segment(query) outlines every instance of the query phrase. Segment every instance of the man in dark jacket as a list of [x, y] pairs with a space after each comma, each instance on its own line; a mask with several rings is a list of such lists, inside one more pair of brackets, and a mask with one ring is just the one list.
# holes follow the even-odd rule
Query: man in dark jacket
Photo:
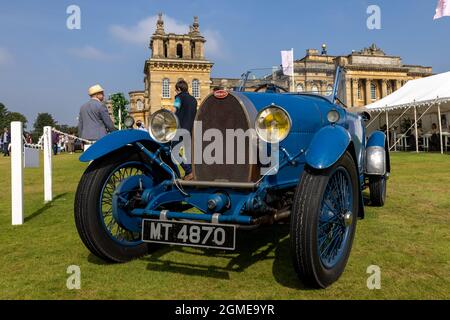
[[7, 127], [5, 127], [4, 130], [3, 134], [1, 135], [1, 139], [3, 150], [2, 149], [4, 156], [9, 156], [9, 144], [11, 143], [11, 139], [9, 131]]
[[108, 133], [116, 130], [106, 107], [103, 103], [104, 99], [104, 91], [100, 85], [95, 85], [89, 89], [89, 95], [92, 99], [82, 106], [80, 110], [78, 127], [80, 136], [83, 139], [91, 141], [95, 141], [99, 140], [108, 134]]
[[[175, 87], [177, 95], [176, 94], [174, 108], [175, 106], [176, 111], [175, 113], [179, 120], [181, 129], [184, 129], [190, 132], [192, 138], [192, 133], [195, 119], [197, 112], [197, 100], [193, 96], [189, 94], [189, 88], [187, 82], [183, 80], [177, 82]], [[185, 172], [185, 180], [193, 180], [192, 170], [192, 166], [189, 164], [184, 164], [183, 162], [182, 167]], [[185, 149], [184, 154], [190, 154]], [[185, 148], [190, 147], [185, 145]]]

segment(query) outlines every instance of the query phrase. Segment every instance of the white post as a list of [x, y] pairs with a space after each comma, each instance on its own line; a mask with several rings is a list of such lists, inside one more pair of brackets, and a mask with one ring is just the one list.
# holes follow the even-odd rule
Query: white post
[[119, 130], [122, 130], [122, 111], [120, 107], [118, 114], [119, 112]]
[[22, 225], [24, 220], [23, 217], [23, 124], [20, 122], [11, 122], [11, 184], [12, 206], [12, 225]]
[[44, 127], [44, 202], [50, 202], [53, 200], [52, 187], [52, 151], [53, 153], [52, 146], [52, 127]]
[[388, 150], [390, 150], [390, 142], [389, 125], [389, 117], [387, 107], [386, 105], [386, 127], [387, 129], [386, 133], [388, 146]]
[[418, 107], [414, 106], [414, 110], [415, 124], [415, 133], [416, 149], [416, 153], [419, 153], [419, 147], [418, 143], [419, 139], [418, 134], [418, 125], [417, 121], [418, 123], [417, 116], [417, 108]]
[[440, 139], [441, 154], [444, 154], [443, 138], [442, 131], [442, 125], [441, 112], [440, 103], [438, 103], [438, 119], [439, 123]]
[[293, 94], [296, 90], [295, 85], [295, 61], [294, 54], [294, 50], [292, 47], [291, 51], [292, 49], [292, 92]]

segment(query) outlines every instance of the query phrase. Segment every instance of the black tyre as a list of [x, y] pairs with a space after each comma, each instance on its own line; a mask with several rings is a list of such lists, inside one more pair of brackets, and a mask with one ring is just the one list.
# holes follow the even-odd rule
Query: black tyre
[[[92, 163], [82, 177], [76, 193], [74, 210], [77, 230], [85, 246], [96, 256], [106, 261], [122, 263], [144, 256], [151, 250], [155, 249], [142, 242], [140, 232], [131, 232], [117, 222], [112, 213], [113, 209], [113, 195], [117, 187], [126, 179], [133, 176], [151, 176], [151, 170], [138, 154], [129, 152], [119, 152]], [[126, 197], [133, 197], [131, 190], [130, 193], [122, 195]]]
[[359, 186], [356, 166], [350, 154], [346, 152], [336, 165], [326, 171], [318, 171], [306, 167], [295, 195], [291, 219], [291, 245], [294, 267], [301, 281], [308, 286], [318, 288], [326, 288], [337, 280], [343, 272], [349, 257], [355, 232], [359, 205]]
[[370, 177], [369, 178], [369, 188], [371, 204], [373, 206], [379, 207], [383, 207], [385, 204], [387, 189], [387, 180], [385, 176], [372, 176]]

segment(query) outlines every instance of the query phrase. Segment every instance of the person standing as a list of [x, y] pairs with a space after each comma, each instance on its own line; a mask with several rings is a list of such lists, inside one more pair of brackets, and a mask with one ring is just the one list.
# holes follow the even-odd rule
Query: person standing
[[101, 139], [109, 133], [116, 130], [106, 107], [103, 103], [105, 97], [103, 88], [100, 85], [96, 85], [88, 89], [88, 93], [91, 98], [89, 102], [85, 103], [80, 109], [78, 128], [80, 136], [83, 139], [95, 142]]
[[143, 125], [141, 120], [139, 120], [136, 122], [137, 130], [146, 131], [147, 131]]
[[10, 155], [9, 148], [9, 144], [11, 143], [11, 139], [9, 131], [7, 127], [5, 127], [4, 130], [2, 137], [2, 142], [4, 158], [5, 157]]
[[69, 132], [70, 136], [67, 137], [67, 151], [69, 154], [73, 154], [74, 152], [74, 148], [75, 140], [73, 136], [73, 132]]
[[[197, 112], [197, 100], [193, 96], [189, 94], [189, 87], [186, 81], [181, 80], [176, 83], [175, 89], [177, 94], [175, 98], [174, 109], [176, 110], [175, 113], [179, 120], [180, 124], [180, 128], [188, 131], [192, 135], [193, 127]], [[184, 180], [188, 180], [188, 181], [193, 179], [192, 168], [191, 164], [182, 163], [181, 165], [185, 173]], [[184, 154], [191, 154], [185, 149], [192, 147], [184, 145]]]

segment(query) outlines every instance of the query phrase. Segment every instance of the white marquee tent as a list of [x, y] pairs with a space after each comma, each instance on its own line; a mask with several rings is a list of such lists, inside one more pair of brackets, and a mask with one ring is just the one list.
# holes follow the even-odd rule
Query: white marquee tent
[[[416, 151], [419, 152], [418, 139], [418, 123], [427, 113], [436, 112], [439, 125], [441, 153], [444, 153], [444, 136], [448, 144], [449, 135], [447, 125], [443, 128], [443, 123], [441, 116], [443, 113], [450, 112], [450, 72], [448, 72], [424, 78], [409, 81], [400, 89], [373, 104], [367, 105], [364, 109], [372, 114], [377, 114], [370, 124], [383, 114], [386, 116], [386, 127], [390, 130], [406, 113], [414, 113], [414, 120], [413, 124], [409, 130], [414, 129], [416, 141]], [[403, 139], [406, 134], [404, 134], [399, 139], [395, 139], [394, 145], [389, 147], [394, 148]], [[389, 115], [397, 117], [395, 121], [389, 123]]]

